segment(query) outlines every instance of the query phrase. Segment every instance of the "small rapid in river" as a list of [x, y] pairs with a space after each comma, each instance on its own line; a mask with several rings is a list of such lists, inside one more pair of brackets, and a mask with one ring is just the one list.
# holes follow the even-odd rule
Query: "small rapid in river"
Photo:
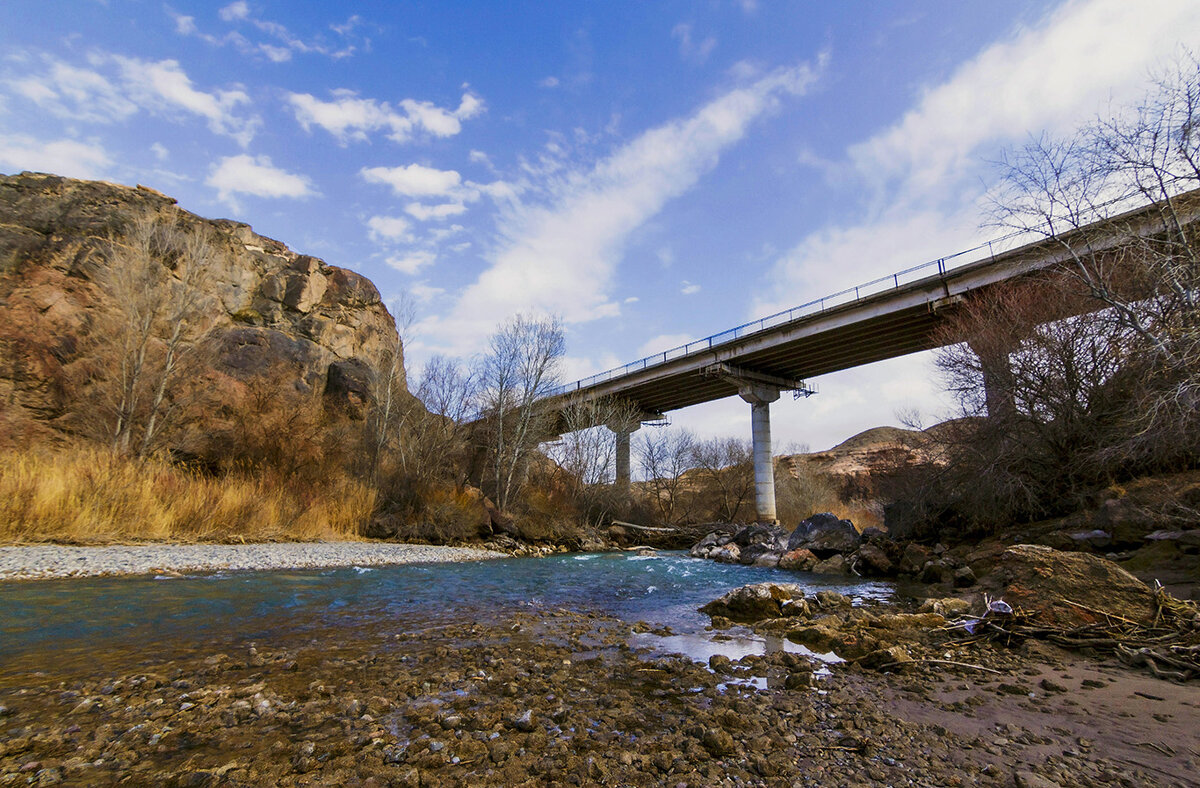
[[799, 583], [815, 591], [829, 588], [859, 599], [888, 599], [894, 591], [889, 583], [857, 581], [693, 559], [683, 553], [663, 552], [650, 555], [598, 553], [460, 563], [338, 568], [322, 570], [212, 573], [179, 577], [147, 576], [51, 580], [0, 584], [0, 669], [83, 662], [99, 653], [153, 653], [155, 657], [282, 637], [337, 638], [338, 630], [370, 630], [381, 636], [418, 631], [466, 621], [489, 623], [519, 611], [564, 609], [610, 615], [629, 622], [643, 621], [656, 628], [671, 627], [674, 636], [660, 640], [658, 645], [693, 652], [707, 620], [696, 608], [737, 586], [769, 580]]

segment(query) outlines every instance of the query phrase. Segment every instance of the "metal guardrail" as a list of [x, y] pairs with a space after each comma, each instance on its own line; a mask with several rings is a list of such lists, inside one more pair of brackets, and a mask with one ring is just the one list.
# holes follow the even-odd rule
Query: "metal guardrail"
[[858, 302], [867, 297], [898, 289], [926, 276], [935, 268], [939, 277], [983, 258], [974, 258], [949, 266], [948, 262], [986, 249], [990, 257], [995, 258], [996, 246], [1019, 236], [1031, 235], [1031, 231], [1018, 230], [985, 243], [878, 278], [735, 327], [664, 351], [556, 388], [549, 396], [557, 396], [584, 389], [630, 373], [653, 368], [692, 354], [711, 350], [799, 319], [824, 312], [835, 307]]

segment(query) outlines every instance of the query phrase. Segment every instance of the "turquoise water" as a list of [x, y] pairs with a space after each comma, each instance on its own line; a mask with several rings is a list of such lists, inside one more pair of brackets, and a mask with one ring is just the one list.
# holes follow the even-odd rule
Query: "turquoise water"
[[364, 628], [381, 635], [420, 630], [446, 623], [499, 620], [515, 611], [564, 608], [575, 611], [604, 613], [626, 620], [669, 626], [680, 634], [699, 633], [708, 621], [696, 608], [736, 586], [768, 580], [799, 582], [815, 591], [828, 588], [861, 598], [885, 599], [894, 592], [891, 584], [841, 579], [693, 559], [682, 553], [666, 552], [647, 557], [623, 553], [581, 554], [467, 563], [292, 571], [219, 573], [176, 578], [124, 577], [0, 583], [0, 665], [35, 662], [62, 664], [101, 651], [152, 652], [161, 658], [166, 650], [220, 647], [279, 636], [326, 637], [341, 629]]

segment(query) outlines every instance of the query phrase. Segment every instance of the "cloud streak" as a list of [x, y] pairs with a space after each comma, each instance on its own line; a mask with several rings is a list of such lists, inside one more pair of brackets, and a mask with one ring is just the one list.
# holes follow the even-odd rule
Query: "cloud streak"
[[586, 171], [551, 172], [540, 190], [543, 200], [519, 202], [513, 192], [510, 205], [501, 212], [501, 244], [488, 256], [489, 268], [464, 292], [449, 316], [428, 320], [421, 334], [443, 338], [451, 352], [470, 353], [499, 321], [518, 311], [561, 313], [567, 323], [579, 323], [617, 314], [620, 306], [608, 296], [629, 235], [658, 213], [668, 201], [690, 190], [718, 161], [723, 151], [742, 140], [753, 123], [773, 111], [784, 98], [803, 94], [817, 77], [813, 68], [803, 65], [772, 72], [750, 83], [726, 91], [689, 115], [646, 131]]

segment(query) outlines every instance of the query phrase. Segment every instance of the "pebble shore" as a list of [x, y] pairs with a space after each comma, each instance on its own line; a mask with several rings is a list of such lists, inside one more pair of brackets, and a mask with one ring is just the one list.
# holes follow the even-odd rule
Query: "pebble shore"
[[419, 563], [474, 561], [509, 557], [502, 553], [480, 549], [410, 544], [379, 544], [359, 542], [318, 542], [314, 543], [281, 543], [166, 545], [130, 545], [91, 547], [47, 545], [0, 547], [0, 581], [73, 577], [222, 571], [267, 570]]

